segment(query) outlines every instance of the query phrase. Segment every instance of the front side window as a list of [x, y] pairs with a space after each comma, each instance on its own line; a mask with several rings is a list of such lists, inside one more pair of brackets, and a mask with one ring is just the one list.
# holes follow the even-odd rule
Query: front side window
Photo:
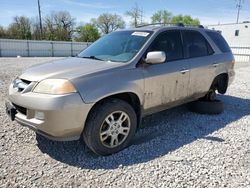
[[169, 61], [178, 60], [183, 58], [183, 53], [181, 36], [180, 31], [166, 31], [168, 32], [161, 33], [155, 40], [150, 47], [148, 51], [163, 51], [166, 53], [166, 57], [167, 61]]
[[192, 58], [206, 56], [210, 55], [214, 52], [213, 51], [211, 47], [208, 43], [206, 39], [203, 36], [203, 35], [196, 31], [184, 31], [183, 33], [185, 44], [185, 49], [189, 58]]
[[139, 51], [148, 39], [152, 33], [151, 31], [117, 31], [119, 32], [114, 32], [105, 36], [104, 36], [95, 42], [90, 46], [79, 54], [78, 57], [87, 58], [100, 59], [98, 60], [117, 62], [127, 62], [131, 60]]

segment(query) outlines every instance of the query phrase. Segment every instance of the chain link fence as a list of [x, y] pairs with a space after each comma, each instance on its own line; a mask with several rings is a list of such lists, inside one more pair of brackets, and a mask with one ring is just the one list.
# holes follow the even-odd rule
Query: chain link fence
[[246, 62], [250, 63], [250, 47], [240, 47], [232, 46], [231, 48], [233, 53], [235, 57], [236, 62]]
[[[75, 56], [89, 45], [92, 43], [82, 42], [75, 42], [53, 41], [48, 41], [26, 40], [22, 40], [4, 39], [0, 39], [0, 57], [15, 57], [19, 56], [24, 57], [60, 57]], [[237, 62], [250, 62], [250, 47], [244, 47], [232, 46], [231, 48]]]
[[60, 57], [75, 56], [89, 45], [92, 43], [82, 42], [75, 42], [53, 41], [48, 41], [26, 40], [22, 40], [4, 39], [0, 39], [0, 57], [15, 57], [19, 56], [24, 57]]

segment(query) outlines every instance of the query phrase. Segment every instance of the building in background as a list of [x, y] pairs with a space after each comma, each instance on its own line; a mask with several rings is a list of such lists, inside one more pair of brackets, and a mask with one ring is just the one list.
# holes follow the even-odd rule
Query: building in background
[[235, 46], [240, 47], [238, 46], [250, 47], [250, 22], [245, 22], [236, 24], [235, 23], [231, 24], [226, 24], [212, 25], [206, 26], [210, 29], [216, 30], [220, 31], [229, 44], [231, 46]]
[[210, 29], [220, 31], [221, 33], [227, 41], [233, 52], [235, 56], [236, 61], [246, 62], [250, 62], [250, 22], [247, 21], [247, 22], [240, 23], [236, 24], [237, 23], [228, 24], [208, 25], [207, 28]]

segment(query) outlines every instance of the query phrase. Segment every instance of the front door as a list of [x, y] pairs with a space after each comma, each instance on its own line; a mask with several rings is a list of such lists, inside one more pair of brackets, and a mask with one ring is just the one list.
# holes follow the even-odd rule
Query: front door
[[170, 107], [176, 105], [180, 103], [187, 98], [188, 94], [189, 81], [190, 77], [188, 61], [184, 60], [182, 40], [180, 31], [170, 30], [172, 31], [167, 31], [160, 34], [159, 35], [148, 49], [148, 52], [153, 51], [164, 51], [166, 54], [166, 62], [159, 64], [155, 64], [149, 65], [144, 68], [144, 72], [145, 90], [144, 94], [145, 96], [144, 109], [149, 111], [154, 109], [161, 108]]

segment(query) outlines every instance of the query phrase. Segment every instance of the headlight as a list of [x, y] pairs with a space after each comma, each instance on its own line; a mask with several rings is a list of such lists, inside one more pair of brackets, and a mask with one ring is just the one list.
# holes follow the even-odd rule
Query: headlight
[[38, 85], [34, 88], [33, 92], [37, 93], [50, 94], [57, 94], [57, 95], [61, 94], [65, 94], [77, 92], [75, 88], [70, 81], [63, 79], [46, 79], [37, 84]]

